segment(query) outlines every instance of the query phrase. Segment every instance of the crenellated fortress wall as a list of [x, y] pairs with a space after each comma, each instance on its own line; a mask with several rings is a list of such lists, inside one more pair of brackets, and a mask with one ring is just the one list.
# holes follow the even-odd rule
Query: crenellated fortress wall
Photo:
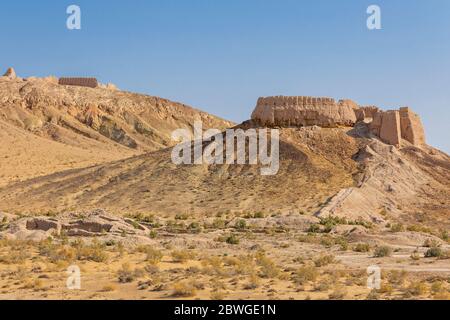
[[259, 98], [257, 104], [260, 105], [271, 105], [275, 106], [282, 105], [308, 105], [312, 104], [317, 105], [331, 104], [335, 104], [335, 100], [332, 98], [315, 97], [305, 96], [275, 96], [273, 97], [263, 97]]
[[334, 98], [322, 97], [298, 96], [275, 96], [259, 98], [251, 117], [252, 121], [260, 125], [272, 127], [277, 126], [309, 126], [332, 127], [347, 126], [352, 127], [359, 121], [365, 121], [368, 125], [371, 132], [385, 142], [394, 145], [400, 145], [403, 139], [414, 145], [419, 146], [425, 143], [425, 136], [423, 127], [419, 116], [406, 107], [395, 110], [384, 111], [375, 106], [360, 106], [352, 100], [344, 99], [336, 102]]
[[356, 117], [353, 109], [357, 107], [356, 103], [349, 100], [342, 100], [338, 102], [331, 98], [323, 97], [293, 96], [288, 97], [284, 96], [259, 98], [255, 109], [252, 114], [252, 120], [260, 124], [270, 126], [288, 125], [289, 126], [307, 126], [316, 125], [324, 127], [350, 126], [354, 125], [356, 121]]
[[61, 85], [80, 86], [94, 88], [98, 87], [98, 82], [96, 78], [60, 78], [58, 82], [60, 86]]

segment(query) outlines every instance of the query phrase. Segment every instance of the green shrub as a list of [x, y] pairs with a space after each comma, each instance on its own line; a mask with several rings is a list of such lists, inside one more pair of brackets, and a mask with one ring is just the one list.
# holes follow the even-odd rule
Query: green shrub
[[187, 220], [189, 218], [188, 214], [184, 213], [182, 214], [176, 214], [175, 219], [178, 220]]
[[149, 224], [154, 222], [154, 216], [153, 214], [149, 214], [138, 213], [134, 214], [131, 214], [127, 216], [129, 218], [136, 221]]
[[322, 231], [324, 233], [329, 233], [335, 226], [340, 225], [344, 225], [348, 224], [347, 220], [345, 218], [341, 218], [333, 216], [327, 216], [329, 217], [321, 218], [320, 220], [320, 224], [324, 227]]
[[390, 247], [386, 246], [382, 246], [375, 248], [374, 255], [374, 257], [387, 257], [391, 256], [392, 252], [392, 249]]
[[226, 236], [225, 242], [229, 244], [235, 245], [239, 244], [240, 240], [239, 239], [235, 234], [232, 234], [227, 237]]
[[347, 251], [349, 247], [349, 245], [347, 241], [348, 240], [341, 238], [343, 239], [339, 239], [335, 242], [340, 246], [340, 250], [343, 251]]
[[262, 212], [257, 212], [254, 214], [254, 218], [265, 218], [265, 214]]
[[447, 230], [440, 230], [440, 235], [439, 235], [441, 239], [448, 242], [450, 238]]
[[239, 230], [245, 230], [247, 227], [246, 221], [242, 219], [241, 219], [237, 221], [235, 225], [235, 228]]
[[188, 226], [188, 231], [189, 229], [190, 233], [196, 234], [200, 233], [202, 229], [199, 223], [197, 222], [193, 222]]
[[321, 228], [320, 225], [316, 224], [312, 224], [308, 229], [307, 232], [312, 233], [319, 233], [321, 232]]
[[443, 252], [442, 249], [436, 246], [430, 248], [426, 251], [424, 256], [427, 258], [436, 257], [441, 257], [443, 256]]
[[402, 224], [398, 223], [397, 224], [393, 224], [390, 229], [392, 233], [393, 232], [403, 232], [404, 230], [404, 226]]

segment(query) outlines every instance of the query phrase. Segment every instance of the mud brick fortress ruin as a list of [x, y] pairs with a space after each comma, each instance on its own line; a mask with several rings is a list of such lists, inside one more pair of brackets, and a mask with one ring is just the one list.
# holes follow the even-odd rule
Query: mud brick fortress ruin
[[415, 146], [419, 146], [425, 143], [425, 138], [423, 126], [419, 116], [406, 107], [395, 110], [384, 111], [374, 106], [361, 106], [350, 100], [341, 100], [337, 102], [331, 98], [321, 98], [298, 96], [276, 96], [258, 99], [257, 105], [252, 114], [252, 121], [260, 125], [272, 127], [275, 126], [304, 126], [339, 127], [341, 126], [352, 127], [358, 122], [364, 122], [368, 124], [370, 132], [386, 143], [397, 146], [401, 145], [402, 141], [406, 141]]
[[96, 78], [60, 78], [58, 82], [61, 86], [62, 85], [83, 86], [84, 87], [96, 88], [98, 86], [98, 82]]

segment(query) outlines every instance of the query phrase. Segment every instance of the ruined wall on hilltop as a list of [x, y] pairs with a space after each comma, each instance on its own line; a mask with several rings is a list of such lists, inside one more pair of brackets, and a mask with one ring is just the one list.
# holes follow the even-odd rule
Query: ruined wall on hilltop
[[86, 87], [95, 88], [99, 85], [97, 79], [93, 78], [60, 78], [58, 83], [61, 85], [81, 86]]
[[270, 127], [277, 126], [315, 126], [325, 127], [354, 126], [357, 121], [364, 121], [368, 124], [370, 132], [377, 136], [386, 143], [397, 146], [401, 145], [402, 140], [405, 140], [416, 146], [425, 145], [425, 136], [423, 127], [419, 116], [406, 107], [395, 110], [384, 111], [375, 106], [360, 106], [351, 100], [339, 100], [337, 103], [333, 98], [328, 98], [301, 96], [275, 96], [259, 98], [251, 117], [252, 121], [257, 124]]
[[387, 143], [398, 146], [400, 145], [402, 139], [407, 141], [416, 146], [419, 146], [425, 143], [425, 136], [423, 127], [419, 116], [406, 107], [404, 108], [400, 108], [400, 110], [378, 111], [374, 113], [372, 122], [369, 125], [370, 131], [382, 140]]
[[360, 108], [355, 110], [356, 118], [357, 116], [357, 121], [363, 121], [368, 118], [373, 118], [375, 114], [376, 113], [381, 110], [378, 107], [374, 106], [361, 106]]
[[269, 126], [311, 126], [315, 125], [323, 127], [352, 126], [356, 123], [356, 116], [354, 110], [358, 108], [357, 104], [350, 100], [341, 100], [338, 102], [331, 98], [322, 98], [299, 96], [277, 96], [273, 97], [259, 98], [255, 110], [253, 111], [251, 119], [257, 123]]
[[425, 135], [423, 126], [420, 117], [409, 108], [408, 107], [400, 108], [400, 116], [401, 134], [402, 138], [406, 140], [415, 145], [425, 144]]
[[387, 111], [376, 112], [370, 125], [371, 132], [377, 136], [382, 140], [387, 143], [392, 145], [399, 146], [401, 142], [401, 137], [400, 116], [399, 111], [395, 110], [391, 110]]

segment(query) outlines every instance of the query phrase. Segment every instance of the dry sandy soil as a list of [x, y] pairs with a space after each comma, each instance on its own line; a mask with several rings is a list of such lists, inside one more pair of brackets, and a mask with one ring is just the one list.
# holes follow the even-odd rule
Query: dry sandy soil
[[[440, 239], [424, 232], [404, 232], [388, 230], [375, 230], [358, 225], [347, 226], [333, 223], [330, 232], [313, 231], [312, 224], [323, 229], [325, 222], [305, 215], [276, 215], [272, 217], [235, 217], [230, 214], [201, 220], [186, 216], [169, 219], [141, 215], [130, 218], [135, 231], [124, 228], [124, 233], [103, 231], [94, 237], [85, 237], [80, 243], [80, 237], [53, 234], [53, 240], [32, 241], [2, 240], [0, 244], [0, 297], [6, 299], [234, 299], [449, 299], [450, 264], [447, 256], [449, 247]], [[367, 289], [367, 267], [374, 265], [381, 268], [382, 285], [380, 290]], [[77, 265], [81, 271], [81, 290], [69, 290], [66, 286], [68, 275], [66, 271], [69, 265]], [[434, 241], [445, 252], [439, 257], [424, 257]]]

